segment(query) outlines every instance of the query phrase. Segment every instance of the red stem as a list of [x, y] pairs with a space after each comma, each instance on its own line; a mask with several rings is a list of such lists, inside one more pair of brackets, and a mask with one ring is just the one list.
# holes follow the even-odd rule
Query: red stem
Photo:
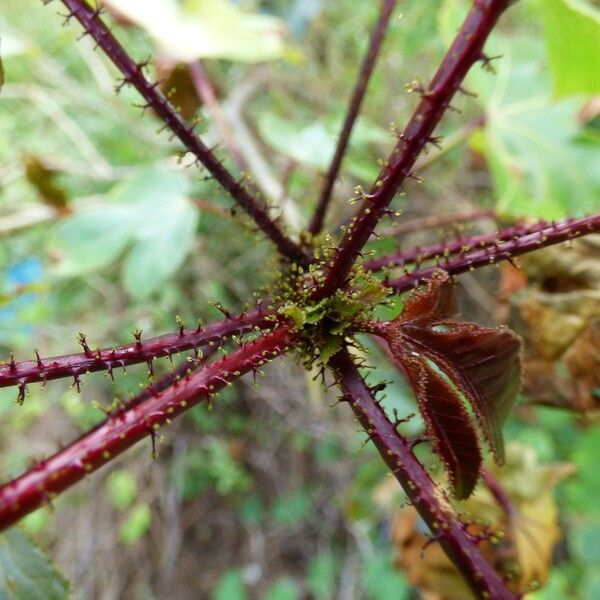
[[188, 64], [188, 69], [190, 73], [194, 87], [196, 91], [210, 112], [217, 129], [222, 139], [240, 171], [247, 170], [247, 166], [228, 125], [214, 90], [207, 76], [201, 61], [197, 60]]
[[359, 74], [349, 105], [345, 120], [332, 161], [327, 172], [317, 206], [308, 228], [310, 233], [317, 234], [321, 231], [326, 212], [331, 200], [334, 183], [337, 177], [350, 139], [351, 133], [360, 110], [372, 73], [374, 69], [396, 0], [383, 0], [377, 22], [372, 32], [367, 52], [363, 60]]
[[515, 600], [515, 596], [510, 592], [501, 578], [482, 555], [475, 537], [469, 534], [464, 524], [460, 522], [451, 506], [414, 454], [409, 442], [401, 436], [373, 395], [347, 352], [343, 351], [337, 354], [330, 363], [347, 400], [378, 451], [433, 534], [478, 599]]
[[148, 400], [158, 393], [162, 392], [176, 382], [187, 376], [191, 372], [197, 370], [201, 367], [204, 367], [209, 359], [220, 347], [215, 345], [207, 349], [203, 354], [202, 358], [196, 359], [186, 359], [174, 369], [164, 375], [159, 379], [151, 384], [146, 389], [122, 404], [122, 410], [126, 410]]
[[112, 369], [146, 362], [150, 365], [154, 359], [171, 355], [185, 350], [194, 349], [213, 343], [219, 343], [225, 338], [250, 331], [257, 327], [272, 326], [274, 322], [268, 314], [258, 310], [246, 315], [229, 318], [202, 328], [184, 330], [117, 347], [94, 350], [87, 348], [81, 353], [19, 362], [12, 360], [0, 366], [0, 387], [19, 386], [22, 391], [27, 384], [35, 382], [43, 382], [60, 378], [73, 377], [78, 380], [79, 375], [90, 372], [107, 371], [112, 374]]
[[504, 260], [511, 260], [515, 257], [548, 246], [553, 245], [600, 231], [600, 213], [595, 215], [578, 219], [569, 219], [549, 225], [545, 229], [511, 240], [493, 245], [480, 249], [472, 250], [441, 263], [436, 266], [419, 269], [393, 280], [386, 281], [386, 285], [390, 287], [397, 293], [401, 293], [419, 285], [431, 277], [432, 273], [438, 269], [443, 269], [451, 275], [455, 275], [469, 271]]
[[[119, 347], [100, 350], [31, 361], [9, 362], [0, 367], [0, 387], [14, 386], [66, 377], [75, 377], [87, 372], [110, 370], [117, 367], [147, 362], [161, 356], [169, 356], [176, 352], [199, 347], [235, 334], [246, 332], [256, 327], [272, 324], [271, 316], [255, 312], [244, 316], [225, 320], [208, 326], [201, 330], [186, 330]], [[600, 231], [600, 214], [579, 219], [570, 219], [545, 226], [525, 235], [514, 232], [515, 238], [478, 249], [469, 250], [436, 266], [419, 269], [385, 283], [397, 293], [402, 293], [426, 281], [434, 271], [441, 268], [454, 275], [499, 262], [548, 246]], [[499, 232], [499, 237], [507, 237], [515, 228]]]
[[379, 232], [379, 237], [395, 237], [415, 232], [421, 232], [426, 229], [439, 228], [446, 226], [459, 226], [467, 222], [489, 219], [495, 220], [497, 216], [495, 211], [491, 209], [476, 209], [469, 212], [455, 214], [437, 215], [411, 219], [403, 222], [394, 227]]
[[92, 8], [83, 0], [61, 0], [70, 12], [68, 18], [75, 17], [122, 74], [125, 82], [133, 85], [146, 102], [178, 138], [188, 151], [194, 154], [216, 180], [247, 213], [270, 240], [274, 243], [281, 255], [303, 264], [307, 264], [308, 258], [295, 243], [284, 234], [277, 223], [269, 217], [267, 210], [241, 181], [237, 181], [214, 154], [193, 131], [193, 127], [183, 119], [158, 88], [157, 84], [149, 82], [143, 74], [143, 65], [136, 64], [99, 17], [99, 11]]
[[422, 98], [388, 160], [368, 194], [364, 198], [363, 204], [347, 229], [337, 250], [337, 254], [314, 295], [316, 300], [329, 296], [344, 284], [363, 247], [367, 243], [377, 224], [405, 179], [411, 175], [415, 162], [427, 143], [435, 141], [432, 135], [435, 128], [448, 108], [469, 69], [477, 60], [489, 61], [482, 52], [483, 45], [503, 11], [510, 5], [510, 0], [475, 0], [461, 28], [427, 89], [420, 90]]
[[508, 519], [513, 519], [516, 512], [515, 508], [510, 498], [505, 490], [500, 483], [485, 465], [482, 469], [482, 478], [484, 483]]
[[234, 352], [196, 372], [190, 373], [161, 392], [154, 391], [150, 398], [108, 417], [104, 422], [64, 449], [34, 467], [18, 478], [0, 487], [0, 530], [6, 528], [102, 466], [148, 435], [153, 436], [161, 426], [249, 371], [258, 369], [261, 365], [284, 352], [292, 341], [293, 337], [288, 326], [284, 326], [244, 346]]
[[457, 254], [463, 254], [472, 250], [484, 248], [495, 245], [499, 242], [506, 241], [550, 228], [551, 224], [546, 221], [541, 221], [535, 224], [509, 227], [490, 234], [472, 235], [457, 239], [423, 247], [416, 246], [408, 250], [400, 250], [394, 254], [383, 256], [367, 261], [364, 266], [367, 270], [377, 271], [387, 267], [402, 266], [413, 263], [419, 264], [426, 260], [447, 258]]

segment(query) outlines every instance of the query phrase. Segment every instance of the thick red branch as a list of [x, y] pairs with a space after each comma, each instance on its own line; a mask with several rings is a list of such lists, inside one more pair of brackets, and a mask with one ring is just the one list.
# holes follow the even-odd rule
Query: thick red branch
[[406, 178], [411, 176], [416, 160], [428, 142], [434, 141], [432, 134], [451, 102], [469, 69], [478, 60], [488, 61], [482, 52], [483, 45], [500, 16], [510, 3], [510, 0], [476, 0], [451, 46], [427, 89], [420, 90], [422, 98], [376, 181], [366, 196], [359, 211], [346, 230], [335, 256], [315, 294], [315, 300], [329, 296], [344, 284], [354, 263], [395, 195]]
[[378, 257], [367, 261], [364, 265], [367, 270], [377, 271], [387, 267], [402, 266], [414, 263], [420, 264], [428, 260], [442, 260], [458, 254], [463, 254], [470, 251], [496, 245], [501, 242], [519, 238], [529, 234], [545, 230], [551, 227], [551, 223], [543, 220], [534, 224], [509, 227], [490, 234], [468, 235], [461, 238], [422, 247], [418, 246], [405, 250], [400, 250], [394, 254]]
[[335, 152], [324, 181], [323, 187], [314, 213], [309, 226], [309, 232], [316, 235], [321, 231], [326, 212], [331, 199], [334, 184], [338, 175], [350, 138], [353, 127], [357, 118], [385, 35], [396, 0], [383, 0], [378, 19], [370, 39], [369, 45], [358, 76]]
[[162, 391], [155, 390], [150, 397], [139, 403], [135, 402], [126, 409], [108, 417], [103, 423], [64, 449], [34, 467], [18, 478], [0, 487], [0, 529], [6, 528], [102, 466], [142, 439], [154, 435], [157, 430], [171, 419], [220, 390], [230, 382], [250, 371], [259, 369], [261, 365], [284, 352], [293, 340], [289, 327], [285, 325], [266, 335], [245, 345], [223, 358], [198, 371], [188, 374]]
[[90, 372], [107, 371], [112, 374], [113, 369], [135, 364], [146, 363], [151, 366], [153, 360], [160, 357], [171, 356], [176, 353], [191, 349], [195, 349], [214, 343], [218, 344], [228, 337], [250, 331], [257, 327], [272, 326], [274, 321], [263, 311], [254, 311], [246, 315], [229, 318], [202, 328], [189, 329], [144, 340], [137, 340], [133, 343], [122, 346], [93, 350], [87, 348], [80, 353], [19, 362], [12, 360], [0, 365], [0, 387], [19, 386], [61, 378], [73, 377], [77, 379], [80, 375]]
[[494, 244], [481, 249], [474, 249], [440, 263], [436, 266], [415, 269], [414, 271], [396, 279], [386, 281], [386, 285], [398, 293], [406, 291], [415, 287], [429, 279], [434, 271], [442, 269], [451, 275], [455, 275], [469, 271], [504, 260], [511, 260], [515, 257], [537, 250], [544, 247], [557, 244], [590, 234], [600, 232], [600, 214], [578, 219], [569, 219], [548, 225], [545, 229], [507, 241]]
[[346, 399], [382, 457], [429, 528], [435, 540], [439, 542], [478, 599], [515, 600], [515, 596], [509, 591], [502, 579], [485, 559], [478, 546], [476, 538], [468, 533], [465, 525], [460, 522], [441, 489], [436, 486], [427, 472], [415, 456], [409, 442], [401, 436], [378, 403], [346, 351], [337, 354], [330, 362]]
[[285, 235], [276, 222], [271, 219], [265, 206], [261, 204], [244, 183], [236, 180], [211, 151], [194, 132], [193, 127], [184, 120], [158, 88], [157, 84], [149, 82], [144, 76], [142, 66], [135, 63], [99, 17], [99, 11], [92, 8], [83, 0], [61, 0], [68, 9], [70, 17], [75, 17], [122, 74], [125, 82], [133, 85], [146, 102], [178, 138], [188, 151], [194, 154], [216, 180], [247, 213], [256, 224], [275, 245], [283, 256], [303, 264], [308, 263], [308, 258], [294, 242]]

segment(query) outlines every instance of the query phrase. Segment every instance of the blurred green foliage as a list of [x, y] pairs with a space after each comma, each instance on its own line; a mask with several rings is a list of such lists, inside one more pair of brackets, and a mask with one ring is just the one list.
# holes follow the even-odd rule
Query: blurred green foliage
[[18, 529], [12, 529], [0, 536], [0, 594], [3, 598], [14, 600], [43, 599], [52, 600], [63, 600], [69, 595], [69, 585], [47, 557]]

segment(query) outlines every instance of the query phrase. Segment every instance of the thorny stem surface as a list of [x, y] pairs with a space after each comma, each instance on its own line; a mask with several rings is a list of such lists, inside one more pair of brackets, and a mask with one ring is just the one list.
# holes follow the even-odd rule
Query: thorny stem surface
[[375, 183], [363, 200], [362, 206], [346, 230], [335, 256], [314, 296], [317, 301], [332, 294], [345, 283], [351, 269], [384, 213], [405, 179], [411, 175], [415, 162], [427, 143], [436, 142], [432, 134], [451, 102], [468, 71], [475, 62], [482, 60], [484, 65], [490, 61], [482, 52], [484, 44], [500, 16], [510, 3], [510, 0], [475, 0], [461, 28], [427, 89], [418, 90], [421, 94], [421, 100]]
[[400, 250], [394, 254], [378, 257], [365, 262], [364, 267], [371, 271], [377, 271], [387, 267], [401, 266], [413, 263], [419, 264], [424, 261], [434, 259], [444, 259], [457, 254], [463, 254], [475, 249], [488, 247], [504, 241], [521, 238], [526, 235], [548, 229], [553, 225], [545, 220], [532, 224], [505, 228], [490, 234], [469, 235], [456, 239], [422, 247], [418, 246], [405, 250]]
[[193, 359], [189, 357], [168, 373], [164, 374], [161, 378], [147, 386], [146, 389], [127, 400], [122, 402], [120, 406], [124, 411], [149, 399], [158, 393], [163, 391], [186, 376], [193, 371], [205, 366], [208, 361], [221, 346], [212, 346], [203, 353], [202, 358]]
[[80, 375], [90, 372], [107, 371], [111, 374], [113, 369], [141, 363], [148, 363], [150, 369], [153, 360], [160, 357], [166, 357], [185, 350], [194, 349], [211, 344], [218, 344], [231, 336], [245, 333], [257, 327], [273, 326], [273, 318], [261, 310], [256, 310], [248, 314], [226, 319], [201, 328], [181, 330], [178, 332], [138, 341], [122, 346], [93, 350], [86, 345], [83, 352], [79, 353], [19, 362], [11, 360], [0, 365], [0, 387], [17, 386], [21, 387], [34, 382], [43, 382], [55, 379], [73, 377], [77, 380]]
[[37, 465], [18, 478], [0, 487], [0, 530], [8, 527], [27, 514], [54, 498], [60, 493], [149, 435], [154, 438], [158, 429], [173, 418], [215, 393], [242, 375], [252, 370], [258, 370], [263, 364], [284, 352], [294, 339], [289, 327], [285, 325], [270, 333], [241, 347], [223, 358], [175, 382], [161, 392], [151, 393], [150, 397], [110, 416], [101, 424], [64, 449]]
[[500, 600], [515, 600], [515, 596], [509, 591], [502, 579], [489, 564], [478, 547], [476, 538], [468, 533], [466, 525], [460, 522], [441, 489], [436, 486], [425, 469], [414, 455], [411, 445], [398, 431], [389, 419], [360, 374], [347, 351], [342, 351], [331, 359], [331, 366], [347, 400], [359, 421], [377, 448], [380, 454], [431, 531], [435, 540], [440, 543], [477, 598]]
[[256, 224], [275, 245], [281, 255], [300, 264], [307, 264], [308, 258], [302, 251], [299, 246], [285, 235], [276, 222], [271, 219], [265, 206], [258, 202], [256, 197], [242, 181], [237, 181], [210, 149], [206, 146], [194, 132], [193, 127], [184, 120], [158, 88], [157, 84], [149, 82], [143, 74], [143, 65], [136, 64], [99, 17], [99, 11], [92, 8], [83, 0], [60, 0], [69, 10], [69, 18], [75, 17], [122, 74], [125, 82], [133, 85], [146, 102], [178, 138], [188, 151], [195, 155], [215, 179], [248, 214]]
[[491, 209], [476, 209], [469, 212], [454, 214], [439, 215], [435, 214], [430, 216], [410, 219], [399, 224], [379, 232], [380, 237], [397, 237], [408, 233], [419, 232], [429, 229], [440, 228], [450, 226], [460, 226], [468, 222], [488, 219], [495, 220], [497, 216], [495, 211]]
[[[244, 333], [254, 328], [272, 324], [272, 316], [257, 310], [249, 314], [224, 320], [200, 329], [191, 329], [139, 341], [123, 346], [98, 350], [88, 349], [81, 353], [19, 362], [11, 360], [0, 367], [0, 387], [24, 386], [30, 383], [68, 377], [78, 378], [81, 374], [117, 368], [146, 362], [150, 364], [154, 359], [219, 341], [232, 335]], [[555, 223], [544, 223], [501, 230], [492, 237], [474, 236], [447, 246], [461, 254], [452, 258], [449, 251], [447, 260], [431, 267], [419, 268], [398, 278], [386, 281], [386, 285], [398, 293], [407, 291], [427, 280], [435, 270], [442, 268], [451, 275], [455, 275], [522, 255], [544, 247], [557, 244], [595, 232], [600, 232], [600, 214], [578, 219], [569, 219]], [[405, 263], [421, 258], [433, 257], [445, 254], [441, 245], [410, 251], [401, 257]], [[394, 257], [384, 257], [366, 263], [367, 268], [374, 270], [388, 266]], [[483, 248], [472, 248], [474, 241], [485, 244]], [[403, 264], [397, 255], [397, 264]]]
[[366, 54], [360, 69], [358, 77], [349, 105], [345, 120], [338, 141], [333, 158], [326, 175], [319, 199], [308, 229], [310, 233], [317, 234], [321, 231], [328, 206], [331, 200], [333, 188], [340, 169], [350, 139], [351, 133], [358, 115], [373, 71], [379, 54], [380, 50], [395, 5], [397, 0], [382, 0], [382, 3], [379, 16], [371, 36]]
[[462, 126], [460, 129], [445, 137], [443, 142], [438, 150], [426, 155], [421, 155], [415, 164], [414, 169], [416, 173], [426, 169], [439, 160], [451, 150], [457, 146], [467, 141], [474, 132], [484, 126], [486, 120], [485, 115], [481, 115]]
[[[156, 437], [156, 429], [244, 374], [255, 370], [296, 343], [290, 325], [285, 324], [201, 369], [197, 362], [185, 363], [108, 417], [104, 422], [61, 451], [0, 488], [0, 529], [8, 527], [145, 437]], [[324, 279], [314, 290], [312, 301], [329, 296], [344, 285], [355, 262], [405, 178], [412, 176], [425, 145], [438, 142], [432, 135], [469, 69], [479, 59], [486, 65], [490, 60], [481, 53], [486, 39], [511, 0], [474, 0], [469, 14], [427, 89], [415, 88], [421, 95], [421, 100], [382, 171], [344, 235], [332, 265], [328, 265]], [[476, 539], [458, 519], [442, 489], [438, 488], [412, 451], [412, 445], [400, 435], [375, 398], [345, 349], [331, 359], [330, 365], [356, 415], [417, 510], [478, 598], [514, 600], [512, 593], [482, 555]], [[60, 0], [123, 74], [124, 82], [134, 86], [147, 103], [229, 194], [239, 203], [284, 256], [305, 266], [310, 261], [297, 244], [286, 236], [248, 187], [237, 181], [205, 145], [157, 88], [143, 76], [143, 65], [135, 64], [99, 17], [99, 13], [82, 0]], [[84, 353], [22, 362], [11, 361], [0, 368], [0, 387], [15, 385], [21, 394], [28, 383], [72, 376], [77, 384], [79, 374], [142, 362], [151, 365], [154, 358], [201, 346], [265, 324], [266, 314], [254, 313], [195, 330], [186, 330], [117, 348], [93, 351], [84, 343]], [[476, 250], [457, 249], [460, 255], [440, 266], [418, 270], [388, 284], [400, 294], [426, 279], [438, 267], [455, 274], [600, 230], [600, 214], [589, 218], [556, 223], [514, 239], [478, 240], [487, 246]], [[357, 82], [340, 138], [310, 230], [320, 232], [331, 194], [395, 1], [382, 0], [382, 10]], [[447, 244], [442, 250], [451, 254]]]
[[437, 269], [443, 269], [451, 275], [455, 275], [469, 271], [504, 260], [511, 260], [517, 256], [525, 254], [544, 247], [557, 244], [590, 234], [600, 232], [600, 213], [592, 216], [578, 219], [569, 219], [550, 225], [545, 229], [518, 238], [488, 246], [481, 249], [475, 249], [440, 263], [436, 266], [417, 269], [401, 277], [384, 282], [387, 286], [393, 289], [396, 294], [412, 289], [427, 280]]

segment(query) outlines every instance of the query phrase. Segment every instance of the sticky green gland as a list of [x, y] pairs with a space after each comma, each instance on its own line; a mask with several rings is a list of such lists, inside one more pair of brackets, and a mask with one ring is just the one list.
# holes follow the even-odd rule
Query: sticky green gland
[[331, 357], [341, 349], [345, 338], [361, 328], [361, 324], [373, 318], [373, 313], [376, 307], [387, 302], [390, 292], [379, 280], [359, 266], [354, 268], [346, 286], [331, 296], [317, 302], [311, 300], [312, 278], [320, 278], [322, 273], [314, 269], [307, 275], [299, 268], [292, 266], [289, 271], [278, 279], [271, 290], [271, 296], [281, 306], [277, 312], [293, 321], [299, 340], [297, 348], [302, 363], [310, 370], [315, 364], [326, 365]]

